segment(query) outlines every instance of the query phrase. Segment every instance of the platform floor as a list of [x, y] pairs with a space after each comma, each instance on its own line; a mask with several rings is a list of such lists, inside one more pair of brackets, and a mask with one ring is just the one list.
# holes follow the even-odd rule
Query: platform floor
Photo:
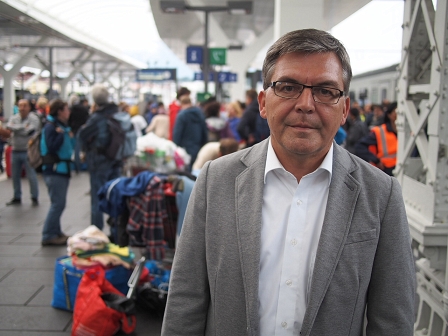
[[[50, 205], [48, 194], [42, 176], [38, 175], [39, 183], [39, 207], [32, 207], [30, 197], [28, 179], [22, 179], [22, 206], [6, 206], [6, 202], [10, 200], [13, 194], [12, 181], [3, 174], [0, 177], [0, 332], [2, 336], [10, 335], [55, 336], [70, 335], [72, 322], [72, 313], [52, 308], [51, 306], [55, 259], [60, 256], [66, 255], [66, 247], [42, 247], [40, 243], [43, 223]], [[71, 180], [68, 193], [67, 206], [62, 217], [62, 229], [67, 235], [71, 235], [89, 226], [90, 212], [89, 180], [87, 172], [83, 172], [78, 175], [74, 174]], [[137, 330], [131, 335], [160, 335], [162, 321], [160, 317], [155, 317], [145, 312], [139, 311], [137, 315]]]

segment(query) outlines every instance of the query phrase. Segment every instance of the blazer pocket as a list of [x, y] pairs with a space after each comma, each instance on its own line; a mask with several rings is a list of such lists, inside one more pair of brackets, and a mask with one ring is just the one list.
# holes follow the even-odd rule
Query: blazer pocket
[[345, 244], [346, 245], [361, 242], [375, 239], [377, 236], [376, 229], [371, 229], [371, 230], [359, 232], [352, 233], [348, 235]]

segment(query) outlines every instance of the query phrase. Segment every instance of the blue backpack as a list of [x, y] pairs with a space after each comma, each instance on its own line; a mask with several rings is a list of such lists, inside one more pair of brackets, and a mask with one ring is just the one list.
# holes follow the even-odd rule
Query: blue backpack
[[136, 150], [136, 146], [137, 136], [132, 123], [130, 115], [125, 112], [117, 112], [107, 117], [107, 125], [110, 137], [109, 144], [106, 146], [104, 154], [109, 158], [116, 161], [121, 161], [133, 155]]

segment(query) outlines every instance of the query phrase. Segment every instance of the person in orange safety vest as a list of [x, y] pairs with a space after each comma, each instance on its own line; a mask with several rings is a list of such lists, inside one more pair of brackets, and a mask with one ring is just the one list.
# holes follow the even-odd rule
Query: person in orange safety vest
[[392, 177], [396, 162], [396, 158], [398, 146], [396, 123], [397, 115], [397, 103], [395, 102], [389, 105], [385, 113], [384, 119], [384, 123], [378, 126], [373, 127], [368, 135], [362, 138], [355, 146], [355, 154], [366, 161], [376, 166]]

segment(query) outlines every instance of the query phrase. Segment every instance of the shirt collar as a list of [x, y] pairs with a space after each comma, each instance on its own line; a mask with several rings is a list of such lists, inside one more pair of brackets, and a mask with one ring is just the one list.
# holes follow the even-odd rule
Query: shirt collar
[[[264, 183], [266, 183], [266, 177], [269, 172], [277, 169], [281, 169], [286, 171], [282, 164], [280, 162], [272, 146], [271, 142], [271, 138], [269, 138], [267, 157], [265, 167], [264, 179]], [[316, 170], [317, 171], [322, 169], [328, 171], [329, 174], [328, 185], [331, 183], [332, 172], [333, 158], [333, 147], [334, 145], [333, 142], [329, 150], [321, 164]]]

